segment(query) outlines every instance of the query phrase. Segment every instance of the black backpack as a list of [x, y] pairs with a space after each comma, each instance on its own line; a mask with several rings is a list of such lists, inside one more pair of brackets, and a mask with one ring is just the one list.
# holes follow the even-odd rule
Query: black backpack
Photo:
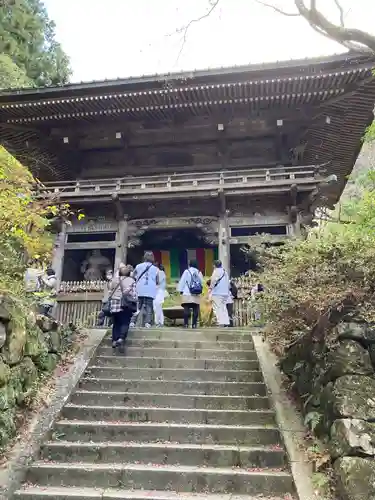
[[201, 295], [203, 291], [203, 286], [200, 279], [199, 280], [199, 276], [196, 272], [194, 274], [189, 271], [191, 278], [190, 284], [188, 284], [188, 287], [191, 295]]

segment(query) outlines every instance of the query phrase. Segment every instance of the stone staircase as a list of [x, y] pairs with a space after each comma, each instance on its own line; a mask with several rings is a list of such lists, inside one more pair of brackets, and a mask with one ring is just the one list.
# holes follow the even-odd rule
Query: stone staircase
[[288, 467], [284, 448], [260, 369], [250, 333], [231, 330], [196, 330], [161, 329], [130, 331], [126, 355], [112, 352], [110, 338], [105, 338], [55, 425], [37, 460], [30, 466], [25, 483], [13, 498], [24, 500], [95, 500], [153, 500], [209, 499], [214, 500], [252, 500], [256, 498], [278, 500], [295, 499], [294, 483]]

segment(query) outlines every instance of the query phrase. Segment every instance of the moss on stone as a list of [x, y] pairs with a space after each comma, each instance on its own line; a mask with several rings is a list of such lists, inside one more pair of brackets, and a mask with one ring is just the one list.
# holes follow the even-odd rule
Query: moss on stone
[[46, 354], [48, 351], [47, 344], [44, 338], [43, 339], [43, 334], [41, 330], [35, 325], [34, 327], [29, 329], [27, 333], [27, 336], [25, 348], [25, 355], [31, 357], [33, 360], [38, 357], [42, 354]]
[[53, 329], [53, 330], [45, 334], [46, 336], [47, 344], [48, 348], [48, 352], [56, 354], [60, 352], [61, 348], [61, 344], [60, 333], [58, 329]]
[[338, 378], [334, 384], [328, 384], [323, 391], [321, 399], [322, 409], [328, 422], [331, 424], [337, 419], [344, 418], [350, 418], [361, 419], [367, 421], [375, 421], [375, 379], [366, 376], [354, 375], [346, 375]]
[[18, 404], [18, 405], [22, 403], [24, 399], [23, 378], [23, 374], [20, 365], [11, 368], [11, 376], [8, 385], [9, 398], [12, 398], [12, 402], [14, 399], [14, 404]]
[[0, 387], [1, 387], [7, 384], [9, 380], [10, 376], [10, 370], [9, 366], [5, 363], [1, 356], [0, 357]]
[[28, 391], [36, 381], [38, 378], [38, 370], [30, 357], [25, 357], [19, 365], [20, 369], [20, 373], [22, 386], [24, 392]]
[[25, 322], [17, 323], [11, 320], [7, 326], [7, 338], [6, 343], [2, 349], [2, 353], [5, 360], [9, 365], [15, 365], [20, 362], [23, 356], [27, 338]]
[[2, 448], [16, 435], [15, 411], [12, 409], [4, 411], [0, 411], [0, 448]]
[[8, 386], [2, 386], [4, 387], [0, 388], [0, 411], [4, 411], [10, 408], [9, 399]]
[[56, 368], [58, 361], [58, 356], [57, 354], [49, 353], [44, 353], [38, 357], [35, 361], [36, 366], [42, 371], [45, 372], [51, 372]]
[[346, 500], [374, 500], [375, 496], [375, 461], [371, 459], [355, 457], [344, 457], [336, 460], [334, 467], [336, 473], [338, 493], [342, 496], [339, 497]]

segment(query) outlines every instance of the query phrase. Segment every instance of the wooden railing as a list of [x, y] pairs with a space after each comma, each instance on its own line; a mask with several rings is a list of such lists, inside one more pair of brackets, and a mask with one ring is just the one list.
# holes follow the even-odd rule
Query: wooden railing
[[[63, 323], [72, 323], [90, 328], [96, 327], [98, 315], [101, 309], [104, 285], [105, 281], [89, 282], [73, 282], [62, 282], [60, 286], [60, 292], [58, 296], [57, 319]], [[248, 299], [250, 290], [250, 284], [245, 277], [238, 284], [240, 298], [234, 301], [234, 312], [235, 326], [240, 327], [250, 326], [252, 323], [252, 307], [251, 303]]]
[[58, 194], [63, 197], [73, 198], [82, 196], [109, 195], [114, 193], [123, 194], [170, 192], [175, 191], [203, 191], [208, 189], [256, 187], [265, 185], [280, 186], [296, 183], [307, 184], [317, 182], [323, 178], [319, 177], [323, 172], [312, 166], [299, 166], [297, 167], [277, 167], [270, 169], [251, 169], [215, 172], [179, 174], [115, 179], [92, 179], [73, 181], [50, 182], [45, 184], [45, 192]]
[[[72, 323], [88, 328], [95, 328], [97, 324], [98, 315], [101, 309], [102, 301], [101, 303], [100, 294], [72, 294], [58, 297], [58, 304], [56, 316], [59, 321], [65, 324]], [[250, 301], [241, 299], [234, 300], [234, 325], [237, 327], [245, 327], [253, 325], [252, 309]]]
[[87, 293], [104, 292], [104, 287], [106, 282], [103, 280], [98, 281], [64, 281], [60, 283], [59, 293], [62, 294]]

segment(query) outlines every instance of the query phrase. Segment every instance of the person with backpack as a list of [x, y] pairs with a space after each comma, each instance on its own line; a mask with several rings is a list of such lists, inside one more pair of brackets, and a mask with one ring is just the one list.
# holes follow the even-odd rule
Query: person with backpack
[[130, 322], [136, 308], [136, 304], [137, 300], [135, 288], [135, 281], [131, 276], [133, 268], [129, 266], [122, 265], [119, 269], [118, 276], [113, 278], [108, 285], [109, 292], [108, 301], [108, 306], [112, 321], [112, 346], [114, 349], [119, 348], [121, 353], [124, 351], [125, 343], [129, 329]]
[[212, 299], [214, 313], [216, 317], [218, 325], [221, 326], [228, 327], [230, 323], [227, 307], [227, 303], [230, 292], [230, 280], [227, 271], [223, 268], [221, 260], [214, 261], [214, 270], [210, 280], [211, 284], [210, 288], [210, 292]]
[[159, 284], [159, 269], [154, 264], [154, 256], [153, 252], [145, 252], [144, 257], [144, 262], [137, 265], [134, 271], [133, 276], [136, 281], [136, 287], [138, 298], [138, 306], [140, 322], [141, 327], [151, 328], [153, 317], [153, 303], [157, 293], [157, 288]]
[[234, 281], [230, 279], [229, 288], [229, 293], [226, 305], [229, 318], [229, 326], [232, 327], [234, 326], [234, 300], [238, 298], [238, 290], [236, 285]]
[[184, 329], [189, 327], [190, 318], [192, 315], [192, 328], [197, 328], [197, 326], [200, 308], [200, 301], [203, 290], [203, 275], [199, 270], [197, 260], [191, 260], [187, 269], [183, 273], [179, 282], [177, 289], [182, 296], [182, 305], [184, 309]]

